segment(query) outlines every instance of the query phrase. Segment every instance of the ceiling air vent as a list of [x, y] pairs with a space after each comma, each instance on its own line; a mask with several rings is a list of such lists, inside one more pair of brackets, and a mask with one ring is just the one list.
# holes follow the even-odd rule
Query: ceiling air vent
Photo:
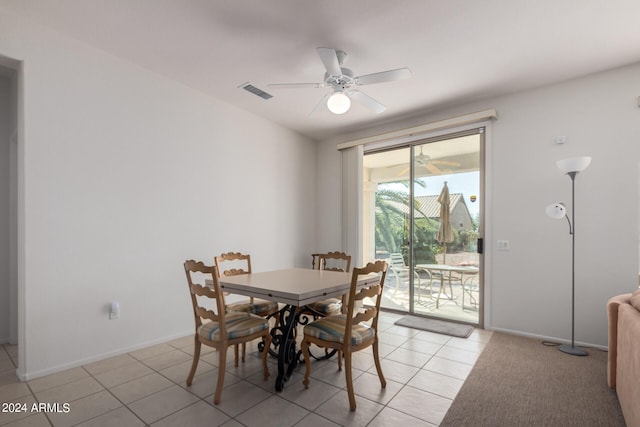
[[264, 99], [268, 99], [272, 98], [272, 95], [248, 83], [243, 83], [245, 84], [240, 85], [240, 87], [251, 93]]

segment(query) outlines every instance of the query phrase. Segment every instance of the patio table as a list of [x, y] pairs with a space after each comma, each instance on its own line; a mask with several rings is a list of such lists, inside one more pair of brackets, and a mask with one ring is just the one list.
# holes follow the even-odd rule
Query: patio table
[[[443, 294], [448, 299], [455, 302], [453, 296], [452, 283], [452, 273], [459, 273], [461, 283], [463, 283], [464, 274], [474, 275], [479, 273], [478, 267], [472, 266], [459, 266], [443, 264], [417, 264], [415, 269], [423, 269], [428, 271], [432, 282], [433, 272], [439, 272], [442, 279], [436, 300], [436, 307], [439, 307], [440, 298]], [[448, 295], [443, 291], [445, 278], [449, 285], [451, 295]]]

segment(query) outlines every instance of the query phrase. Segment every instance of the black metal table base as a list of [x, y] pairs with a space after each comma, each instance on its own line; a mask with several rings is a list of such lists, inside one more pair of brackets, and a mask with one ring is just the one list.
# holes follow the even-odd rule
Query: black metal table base
[[[301, 308], [290, 305], [285, 305], [279, 312], [279, 323], [271, 330], [272, 340], [272, 347], [268, 351], [272, 355], [278, 358], [278, 373], [276, 379], [275, 387], [277, 392], [282, 392], [285, 382], [289, 379], [293, 371], [303, 360], [302, 352], [296, 348], [297, 328], [298, 325], [306, 325], [315, 318], [321, 315], [306, 307]], [[336, 351], [334, 350], [322, 356], [317, 356], [310, 352], [310, 354], [314, 359], [319, 360], [326, 359], [334, 355]]]

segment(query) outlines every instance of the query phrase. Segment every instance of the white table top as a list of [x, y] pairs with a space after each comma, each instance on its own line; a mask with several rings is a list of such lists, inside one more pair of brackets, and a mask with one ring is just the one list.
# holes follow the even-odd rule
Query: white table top
[[424, 269], [445, 271], [465, 273], [476, 273], [479, 271], [478, 267], [472, 266], [458, 266], [442, 264], [419, 264], [415, 267]]
[[[349, 292], [352, 273], [296, 268], [280, 270], [239, 275], [220, 278], [220, 283], [223, 290], [230, 293], [243, 295], [298, 306], [302, 306], [328, 298], [339, 297]], [[358, 284], [363, 286], [375, 279], [375, 275], [360, 276]]]

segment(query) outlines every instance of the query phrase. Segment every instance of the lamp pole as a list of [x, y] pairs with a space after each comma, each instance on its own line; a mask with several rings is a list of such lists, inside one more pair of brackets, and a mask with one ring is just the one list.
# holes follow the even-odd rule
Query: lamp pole
[[572, 198], [571, 220], [569, 223], [570, 233], [572, 237], [572, 314], [571, 337], [571, 345], [564, 344], [559, 346], [559, 350], [565, 353], [578, 356], [584, 356], [589, 355], [587, 351], [581, 348], [575, 346], [575, 339], [574, 341], [575, 333], [575, 178], [578, 172], [579, 171], [571, 171], [566, 173], [571, 178]]
[[591, 162], [591, 157], [585, 156], [565, 159], [556, 162], [557, 167], [571, 178], [571, 219], [567, 216], [566, 208], [563, 203], [555, 203], [550, 205], [546, 208], [546, 212], [549, 217], [556, 219], [566, 218], [569, 225], [569, 231], [572, 238], [572, 262], [571, 260], [572, 289], [571, 296], [572, 300], [571, 315], [572, 319], [571, 330], [571, 345], [565, 344], [558, 346], [559, 350], [565, 353], [578, 356], [584, 356], [589, 355], [587, 351], [581, 348], [575, 346], [575, 179], [577, 174], [587, 168]]

